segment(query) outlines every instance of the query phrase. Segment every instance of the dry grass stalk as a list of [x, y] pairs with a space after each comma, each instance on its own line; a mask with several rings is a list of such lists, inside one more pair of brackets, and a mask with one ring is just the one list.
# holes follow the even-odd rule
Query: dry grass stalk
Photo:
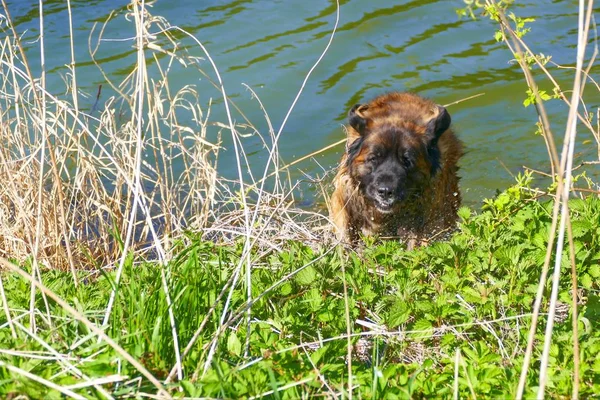
[[[0, 266], [14, 273], [19, 275], [56, 302], [63, 309], [68, 313], [87, 327], [92, 332], [100, 337], [119, 354], [151, 382], [156, 388], [159, 394], [164, 395], [166, 399], [171, 397], [160, 382], [143, 366], [102, 331], [99, 327], [92, 323], [84, 316], [46, 287], [35, 278], [6, 260], [0, 257]], [[58, 388], [51, 386], [52, 382], [43, 382], [43, 384], [58, 390]], [[37, 378], [42, 379], [32, 374], [27, 376], [34, 380]], [[3, 366], [8, 368], [8, 364]]]
[[[202, 110], [195, 87], [187, 86], [176, 92], [169, 87], [168, 72], [172, 62], [197, 63], [197, 59], [176, 55], [178, 44], [164, 28], [164, 21], [147, 14], [143, 31], [139, 36], [144, 38], [142, 50], [153, 56], [150, 47], [169, 52], [170, 58], [156, 62], [159, 80], [151, 80], [146, 73], [134, 73], [114, 87], [131, 88], [121, 92], [125, 96], [107, 98], [97, 117], [79, 111], [76, 94], [69, 99], [58, 98], [45, 91], [42, 82], [30, 75], [28, 62], [21, 56], [19, 36], [8, 34], [0, 43], [1, 86], [11, 95], [3, 96], [0, 114], [0, 180], [7, 183], [0, 188], [0, 255], [22, 262], [34, 255], [42, 265], [52, 268], [96, 268], [112, 264], [125, 253], [119, 244], [130, 231], [131, 243], [130, 250], [138, 253], [165, 254], [172, 240], [188, 228], [191, 215], [204, 227], [208, 221], [208, 216], [217, 195], [215, 163], [219, 148], [207, 140], [210, 110]], [[174, 170], [175, 159], [185, 165], [182, 172]], [[76, 89], [76, 75], [73, 69], [70, 87]], [[152, 37], [150, 30], [163, 31], [162, 35]]]
[[[583, 72], [583, 61], [589, 28], [593, 0], [589, 0], [586, 15], [584, 1], [580, 0], [579, 13], [579, 30], [577, 62], [572, 99], [567, 99], [556, 81], [540, 60], [515, 33], [501, 9], [497, 8], [503, 31], [509, 34], [510, 41], [505, 38], [507, 44], [520, 63], [527, 80], [528, 85], [536, 97], [536, 106], [551, 161], [552, 176], [556, 178], [558, 184], [553, 213], [552, 226], [548, 243], [546, 256], [539, 283], [523, 366], [517, 390], [517, 398], [522, 398], [527, 374], [532, 352], [538, 317], [552, 254], [554, 240], [558, 232], [555, 265], [550, 303], [550, 310], [546, 328], [544, 351], [542, 355], [540, 373], [540, 384], [538, 390], [538, 397], [543, 397], [547, 377], [548, 359], [554, 320], [561, 260], [565, 229], [567, 230], [569, 243], [573, 292], [572, 305], [573, 309], [574, 371], [573, 397], [578, 398], [579, 376], [579, 360], [577, 318], [577, 281], [573, 242], [568, 205], [573, 167], [573, 158], [576, 129], [576, 123], [579, 118], [597, 139], [598, 133], [591, 124], [590, 115], [584, 106], [583, 114], [578, 111], [578, 106], [582, 99], [584, 83], [581, 78], [582, 72], [586, 76], [596, 57], [597, 49], [594, 53], [587, 70]], [[534, 60], [554, 85], [556, 91], [569, 107], [569, 118], [565, 135], [562, 156], [559, 162], [548, 120], [537, 86], [528, 66], [524, 61], [526, 57], [521, 48], [525, 48], [527, 56]], [[495, 4], [494, 0], [488, 0], [488, 4]], [[586, 16], [584, 25], [584, 13]]]
[[[559, 229], [551, 297], [544, 342], [544, 348], [541, 360], [539, 389], [537, 396], [543, 398], [547, 381], [547, 373], [554, 318], [557, 303], [562, 251], [566, 226], [569, 222], [569, 232], [572, 273], [574, 274], [576, 270], [569, 215], [568, 203], [571, 186], [573, 162], [575, 146], [576, 129], [579, 101], [583, 91], [582, 76], [583, 65], [593, 6], [593, 0], [588, 0], [587, 11], [584, 0], [579, 0], [579, 9], [578, 38], [576, 69], [571, 103], [566, 130], [561, 165], [566, 159], [564, 188], [562, 194], [561, 220]], [[573, 294], [574, 362], [574, 376], [573, 397], [577, 399], [579, 395], [578, 391], [580, 379], [579, 372], [579, 354], [577, 320], [577, 297], [576, 275], [572, 275], [572, 281], [574, 285], [572, 289]]]
[[[277, 144], [285, 125], [285, 120], [277, 133], [270, 127], [269, 139], [262, 139], [270, 157], [260, 182], [253, 178], [237, 126], [233, 122], [228, 98], [216, 67], [203, 45], [194, 38], [211, 63], [227, 108], [228, 124], [211, 121], [210, 108], [203, 109], [196, 89], [191, 85], [174, 92], [169, 83], [169, 74], [175, 62], [201, 70], [200, 60], [182, 51], [171, 31], [187, 33], [148, 13], [144, 2], [132, 1], [128, 9], [136, 31], [132, 41], [137, 48], [135, 68], [123, 81], [114, 83], [95, 58], [114, 13], [102, 25], [94, 42], [90, 34], [89, 49], [91, 56], [115, 95], [102, 100], [102, 87], [98, 87], [95, 106], [88, 114], [79, 108], [73, 37], [70, 38], [71, 56], [68, 96], [58, 97], [46, 91], [43, 82], [31, 75], [28, 61], [22, 56], [20, 39], [14, 30], [0, 42], [0, 84], [10, 96], [2, 97], [0, 111], [0, 179], [8, 183], [0, 188], [0, 255], [23, 264], [33, 255], [42, 267], [64, 269], [79, 270], [116, 266], [118, 283], [126, 256], [132, 252], [143, 257], [157, 259], [165, 266], [174, 239], [185, 238], [184, 232], [190, 229], [202, 231], [205, 239], [228, 243], [241, 237], [245, 240], [244, 258], [221, 292], [230, 296], [243, 270], [248, 284], [256, 260], [250, 250], [257, 249], [260, 257], [269, 251], [278, 251], [286, 240], [300, 240], [322, 246], [328, 219], [316, 213], [294, 209], [293, 202], [294, 186], [282, 179]], [[219, 157], [221, 131], [217, 132], [215, 144], [208, 139], [216, 128], [232, 134], [239, 176], [235, 183], [217, 179], [216, 165]], [[220, 328], [214, 334], [216, 344], [223, 330], [244, 314], [249, 322], [252, 305], [256, 302], [249, 294], [246, 307], [232, 315], [224, 308]], [[182, 379], [181, 362], [191, 344], [180, 357], [175, 320], [171, 313], [170, 319], [177, 360], [172, 372]], [[32, 277], [32, 298], [38, 293], [47, 294]], [[104, 325], [109, 321], [114, 293], [105, 311]], [[162, 271], [163, 288], [169, 302], [166, 271]], [[272, 127], [268, 114], [257, 97], [267, 122]], [[39, 318], [39, 312], [33, 310], [31, 319]], [[10, 312], [5, 310], [14, 332]], [[47, 312], [47, 324], [54, 318]], [[247, 175], [252, 183], [243, 183]], [[39, 270], [30, 276], [40, 276]]]

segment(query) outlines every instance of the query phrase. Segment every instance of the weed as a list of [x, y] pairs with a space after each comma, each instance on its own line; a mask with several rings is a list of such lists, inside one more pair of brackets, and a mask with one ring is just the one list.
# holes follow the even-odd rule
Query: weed
[[[540, 261], [544, 259], [546, 234], [551, 221], [549, 200], [538, 201], [524, 186], [516, 186], [489, 200], [479, 214], [462, 208], [460, 229], [448, 241], [410, 252], [394, 241], [367, 246], [360, 254], [331, 252], [291, 240], [280, 251], [257, 257], [252, 278], [252, 319], [249, 332], [242, 319], [247, 302], [244, 286], [233, 289], [229, 325], [219, 340], [210, 367], [203, 376], [199, 370], [207, 356], [225, 300], [219, 294], [240, 259], [240, 247], [205, 242], [192, 235], [191, 244], [166, 266], [180, 343], [188, 343], [205, 317], [209, 321], [182, 362], [187, 378], [168, 387], [174, 396], [180, 388], [190, 397], [250, 397], [270, 393], [284, 399], [345, 391], [347, 340], [341, 262], [346, 263], [347, 292], [355, 356], [352, 367], [355, 394], [363, 398], [452, 397], [456, 362], [455, 354], [459, 351], [458, 388], [460, 397], [468, 397], [472, 392], [485, 397], [513, 397], [520, 370]], [[50, 301], [49, 310], [53, 326], [47, 325], [43, 313], [36, 316], [39, 332], [35, 338], [28, 334], [30, 326], [22, 317], [28, 305], [27, 283], [13, 275], [3, 281], [18, 338], [12, 338], [5, 319], [0, 320], [3, 341], [13, 352], [2, 351], [0, 360], [68, 387], [84, 377], [112, 376], [112, 394], [153, 392], [152, 385], [107, 345], [95, 342], [86, 327], [76, 321], [58, 305]], [[112, 317], [106, 332], [159, 379], [165, 379], [175, 361], [166, 299], [160, 283], [160, 266], [146, 262], [136, 266], [130, 257], [123, 272]], [[600, 220], [600, 201], [595, 197], [573, 199], [570, 203], [577, 251], [580, 305], [582, 397], [600, 391], [597, 355], [600, 338], [597, 333], [600, 245], [595, 221]], [[69, 301], [91, 321], [98, 324], [115, 276], [113, 271], [94, 277], [80, 272], [81, 285], [75, 288], [64, 271], [44, 272], [44, 285]], [[558, 322], [549, 365], [549, 395], [559, 397], [569, 394], [572, 386], [571, 324]], [[18, 392], [34, 397], [48, 389], [2, 369], [2, 396]], [[558, 298], [567, 305], [571, 294], [563, 288]], [[92, 398], [96, 390], [90, 387], [77, 392]], [[302, 269], [273, 289], [274, 284], [298, 269]], [[536, 377], [530, 375], [527, 387], [534, 389]], [[248, 340], [250, 359], [243, 355]]]

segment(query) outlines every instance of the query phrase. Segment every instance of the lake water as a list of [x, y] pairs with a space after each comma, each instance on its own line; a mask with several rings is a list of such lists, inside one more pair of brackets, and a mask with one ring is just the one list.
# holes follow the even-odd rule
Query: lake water
[[[283, 132], [280, 143], [281, 156], [287, 163], [343, 139], [342, 124], [351, 105], [365, 101], [385, 91], [411, 90], [445, 105], [475, 95], [482, 96], [449, 107], [455, 129], [469, 150], [461, 163], [462, 189], [466, 203], [475, 205], [498, 189], [506, 188], [524, 165], [547, 171], [549, 167], [543, 139], [535, 134], [536, 113], [533, 107], [523, 108], [526, 87], [520, 70], [505, 47], [492, 38], [496, 27], [484, 17], [476, 21], [457, 17], [455, 10], [463, 5], [461, 0], [366, 1], [341, 0], [339, 26], [330, 49], [310, 78]], [[227, 91], [253, 124], [266, 135], [267, 127], [261, 109], [242, 84], [251, 86], [261, 98], [277, 130], [309, 70], [326, 46], [335, 21], [336, 2], [320, 0], [221, 0], [158, 0], [149, 11], [187, 30], [206, 46], [220, 70]], [[104, 0], [72, 0], [80, 88], [92, 96], [81, 99], [83, 109], [91, 109], [98, 84], [105, 83], [103, 77], [91, 62], [88, 49], [88, 38], [94, 22], [103, 22], [114, 8], [121, 11], [107, 29], [98, 54], [107, 73], [117, 81], [130, 72], [136, 59], [130, 39], [136, 30], [123, 17], [126, 1]], [[531, 0], [522, 2], [514, 9], [519, 15], [537, 18], [526, 38], [534, 51], [552, 55], [555, 63], [574, 66], [577, 34], [577, 2], [561, 0]], [[44, 0], [49, 90], [59, 94], [65, 92], [62, 77], [70, 60], [67, 4], [65, 0]], [[31, 0], [8, 0], [8, 6], [19, 32], [24, 32], [31, 60], [38, 58], [38, 3]], [[175, 86], [197, 84], [204, 104], [214, 97], [213, 117], [224, 122], [223, 104], [218, 93], [197, 70], [176, 67], [169, 80]], [[292, 179], [320, 176], [337, 165], [343, 147], [338, 146], [292, 168]], [[556, 99], [548, 103], [555, 134], [562, 136], [566, 121], [566, 108]], [[261, 166], [267, 156], [258, 137], [244, 138], [251, 164]], [[220, 169], [225, 176], [235, 176], [233, 152], [226, 136], [226, 151], [221, 154]], [[570, 88], [572, 71], [552, 69], [564, 89]], [[304, 184], [300, 198], [309, 207], [314, 200], [311, 187]], [[201, 56], [202, 52], [190, 39], [182, 38], [181, 43], [191, 54]], [[589, 85], [587, 106], [594, 109], [598, 104], [598, 93]], [[208, 62], [204, 62], [204, 71], [215, 77]], [[594, 145], [587, 145], [587, 153], [594, 155]], [[541, 86], [551, 92], [548, 82], [540, 81]], [[104, 84], [103, 97], [112, 94]], [[579, 141], [591, 139], [591, 135], [583, 134]]]

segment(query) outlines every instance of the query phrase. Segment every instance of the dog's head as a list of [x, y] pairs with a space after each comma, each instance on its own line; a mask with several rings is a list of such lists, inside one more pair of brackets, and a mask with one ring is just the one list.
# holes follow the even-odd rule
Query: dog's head
[[404, 201], [418, 196], [429, 183], [431, 178], [440, 169], [440, 154], [437, 141], [450, 125], [452, 119], [445, 108], [414, 95], [403, 94], [390, 98], [380, 98], [366, 105], [355, 105], [348, 113], [350, 127], [354, 130], [351, 142], [347, 149], [347, 166], [349, 174], [358, 186], [363, 196], [374, 205], [379, 212], [388, 213]]

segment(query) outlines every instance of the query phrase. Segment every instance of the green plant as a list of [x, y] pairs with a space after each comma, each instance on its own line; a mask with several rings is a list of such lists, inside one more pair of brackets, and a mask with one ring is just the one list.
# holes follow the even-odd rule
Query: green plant
[[[243, 318], [247, 300], [244, 286], [236, 288], [231, 299], [232, 321], [219, 337], [215, 355], [205, 374], [202, 368], [209, 347], [220, 328], [218, 321], [225, 299], [219, 296], [241, 257], [241, 247], [216, 245], [191, 236], [192, 245], [176, 246], [178, 256], [165, 267], [181, 344], [187, 344], [204, 319], [208, 320], [191, 349], [183, 358], [184, 380], [171, 383], [168, 390], [176, 396], [180, 387], [187, 396], [210, 397], [249, 397], [269, 393], [281, 399], [347, 391], [345, 302], [340, 265], [345, 262], [353, 348], [352, 370], [355, 394], [365, 398], [452, 397], [457, 373], [459, 396], [513, 397], [520, 370], [530, 308], [534, 298], [539, 266], [543, 259], [552, 203], [534, 198], [529, 175], [523, 175], [517, 185], [486, 201], [480, 214], [463, 207], [460, 228], [449, 240], [410, 252], [397, 242], [372, 243], [359, 253], [339, 253], [293, 241], [286, 243], [284, 251], [253, 255], [255, 267], [252, 277], [252, 321], [249, 332]], [[41, 313], [36, 318], [39, 329], [37, 340], [27, 334], [28, 321], [15, 318], [28, 304], [27, 283], [12, 274], [2, 278], [18, 336], [13, 338], [2, 316], [0, 333], [8, 348], [18, 349], [17, 354], [0, 352], [0, 360], [65, 386], [103, 376], [115, 376], [115, 383], [104, 387], [114, 395], [153, 393], [153, 386], [106, 344], [97, 342], [87, 329], [50, 301], [51, 327]], [[160, 266], [150, 263], [134, 264], [132, 259], [126, 264], [107, 333], [157, 377], [164, 380], [175, 361], [165, 296], [160, 283]], [[600, 220], [600, 199], [593, 196], [571, 200], [582, 304], [579, 309], [582, 397], [600, 391], [600, 370], [595, 356], [600, 346], [598, 286], [600, 251], [598, 226], [590, 222]], [[43, 284], [71, 303], [93, 322], [99, 323], [115, 273], [80, 275], [83, 286], [73, 287], [66, 272], [45, 271]], [[571, 323], [558, 322], [551, 354], [549, 395], [567, 396], [572, 386]], [[26, 394], [34, 398], [48, 389], [0, 368], [1, 395]], [[52, 362], [42, 361], [25, 355], [53, 348]], [[560, 322], [568, 317], [569, 288], [560, 291], [560, 300], [565, 306]], [[90, 386], [77, 392], [88, 397], [97, 396], [98, 390]], [[59, 372], [76, 361], [80, 374]], [[537, 376], [529, 376], [527, 388], [535, 389]]]

